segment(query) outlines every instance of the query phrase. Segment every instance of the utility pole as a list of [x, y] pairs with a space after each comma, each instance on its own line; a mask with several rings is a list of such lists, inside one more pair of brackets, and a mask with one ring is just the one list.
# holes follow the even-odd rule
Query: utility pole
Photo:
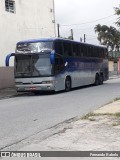
[[84, 33], [84, 44], [86, 41], [86, 35]]
[[73, 36], [73, 29], [71, 29], [71, 39], [73, 40], [74, 39]]
[[60, 37], [60, 25], [58, 23], [57, 25], [58, 37]]

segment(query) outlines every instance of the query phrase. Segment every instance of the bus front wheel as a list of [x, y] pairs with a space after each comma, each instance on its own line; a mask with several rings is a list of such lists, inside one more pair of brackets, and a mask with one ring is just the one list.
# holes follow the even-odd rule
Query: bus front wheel
[[68, 76], [65, 81], [65, 91], [67, 92], [71, 90], [71, 80]]

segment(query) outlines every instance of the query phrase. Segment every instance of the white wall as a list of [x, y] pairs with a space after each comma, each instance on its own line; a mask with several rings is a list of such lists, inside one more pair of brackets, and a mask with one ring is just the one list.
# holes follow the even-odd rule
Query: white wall
[[[15, 51], [15, 47], [17, 42], [23, 40], [29, 39], [33, 39], [47, 37], [55, 37], [55, 23], [53, 23], [55, 17], [54, 16], [53, 0], [15, 0], [16, 11], [15, 15], [14, 13], [6, 12], [5, 9], [5, 0], [0, 0], [0, 66], [4, 66], [5, 64], [5, 58], [7, 54]], [[13, 59], [10, 64], [13, 65]], [[51, 11], [52, 8], [52, 13]]]

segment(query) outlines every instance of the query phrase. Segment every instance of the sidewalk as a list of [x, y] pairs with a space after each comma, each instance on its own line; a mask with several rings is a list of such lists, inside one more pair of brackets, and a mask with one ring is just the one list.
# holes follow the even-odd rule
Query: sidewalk
[[1, 99], [12, 98], [13, 97], [25, 95], [27, 92], [22, 92], [24, 93], [21, 92], [17, 93], [15, 87], [11, 88], [0, 89], [0, 101]]
[[18, 94], [17, 93], [15, 89], [16, 88], [6, 88], [4, 89], [0, 89], [0, 99], [9, 98], [14, 96]]
[[31, 144], [20, 149], [22, 151], [45, 151], [89, 151], [119, 151], [120, 149], [120, 100], [118, 100], [99, 109], [82, 117], [82, 118], [77, 117], [77, 118], [72, 120], [71, 122], [67, 122], [59, 125], [55, 127], [55, 128], [57, 132], [45, 139], [40, 141], [33, 144]]

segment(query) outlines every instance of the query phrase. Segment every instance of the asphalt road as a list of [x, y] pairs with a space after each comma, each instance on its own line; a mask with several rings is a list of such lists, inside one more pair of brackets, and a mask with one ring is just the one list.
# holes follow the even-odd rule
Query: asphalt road
[[85, 87], [73, 90], [73, 91], [65, 93], [66, 92], [62, 92], [55, 94], [42, 94], [38, 96], [32, 95], [17, 97], [8, 99], [0, 100], [0, 150], [24, 140], [33, 135], [35, 136], [38, 133], [57, 124], [69, 119], [77, 116], [81, 116], [86, 113], [94, 110], [118, 97], [120, 97], [120, 79], [115, 79], [107, 81], [103, 84], [105, 85], [97, 86], [93, 86]]

